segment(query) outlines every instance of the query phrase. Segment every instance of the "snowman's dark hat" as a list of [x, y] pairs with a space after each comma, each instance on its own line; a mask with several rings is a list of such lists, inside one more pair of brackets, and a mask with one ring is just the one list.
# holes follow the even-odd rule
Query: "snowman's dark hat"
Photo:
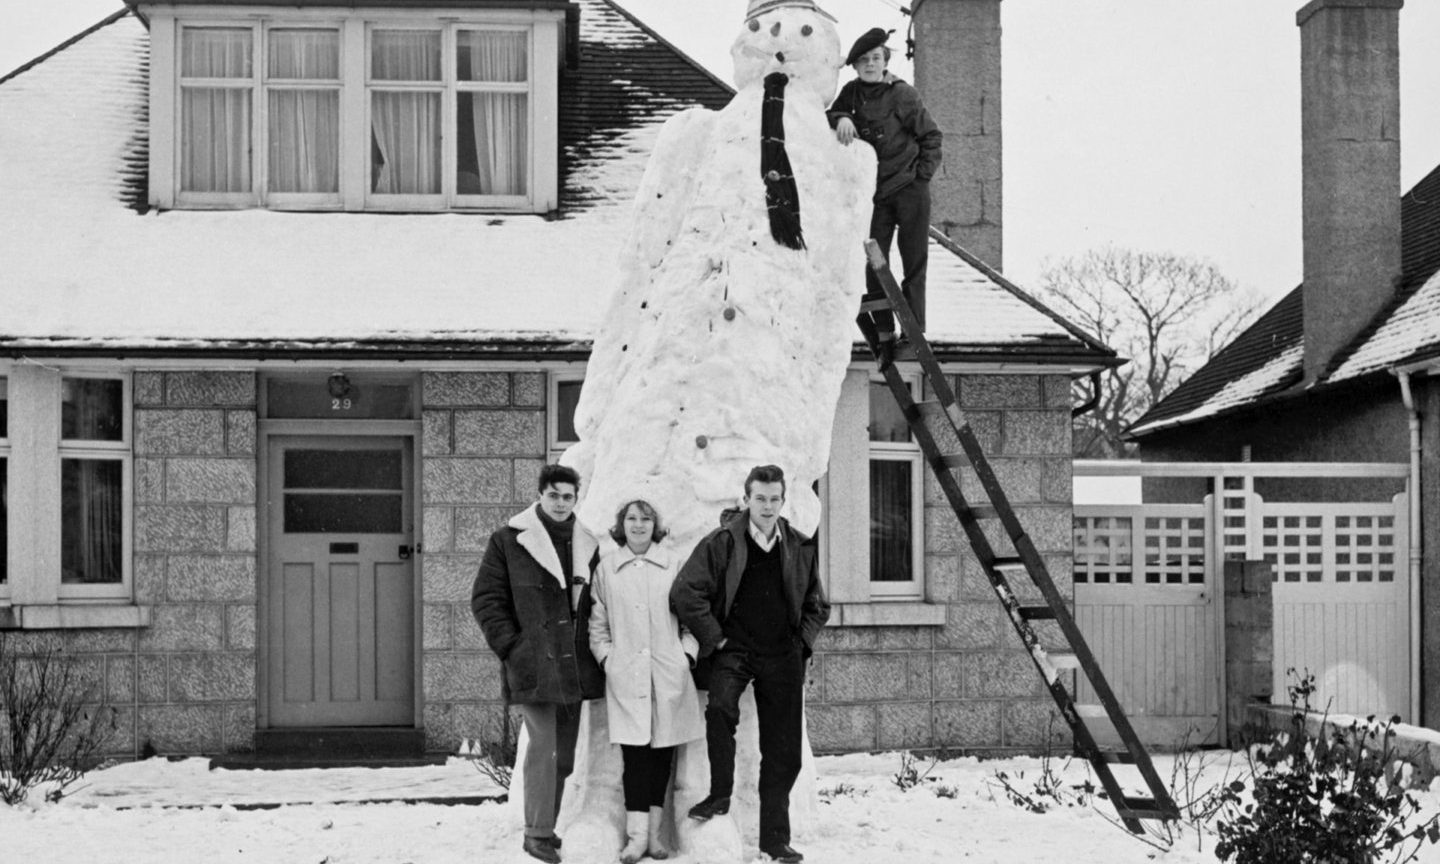
[[838, 21], [835, 17], [824, 11], [812, 0], [750, 0], [745, 20], [748, 21], [758, 16], [783, 7], [795, 7], [809, 9], [834, 22]]

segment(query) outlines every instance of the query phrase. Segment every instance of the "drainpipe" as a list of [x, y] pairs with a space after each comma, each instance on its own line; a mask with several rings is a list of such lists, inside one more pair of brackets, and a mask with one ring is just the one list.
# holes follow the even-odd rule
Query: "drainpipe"
[[1397, 369], [1396, 374], [1399, 380], [1403, 404], [1408, 416], [1410, 469], [1409, 478], [1408, 550], [1410, 603], [1411, 607], [1410, 623], [1411, 697], [1410, 701], [1411, 723], [1423, 725], [1420, 713], [1421, 685], [1421, 593], [1420, 589], [1423, 557], [1421, 510], [1421, 415], [1415, 404], [1411, 384], [1411, 371]]
[[1072, 409], [1072, 420], [1094, 409], [1100, 400], [1102, 383], [1101, 382], [1101, 371], [1090, 372], [1090, 397], [1082, 404]]

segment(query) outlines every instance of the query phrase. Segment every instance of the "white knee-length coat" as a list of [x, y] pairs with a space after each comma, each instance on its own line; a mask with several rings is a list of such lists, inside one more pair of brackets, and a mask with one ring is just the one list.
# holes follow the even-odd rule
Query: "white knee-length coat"
[[592, 581], [593, 602], [589, 632], [591, 651], [605, 668], [607, 714], [611, 744], [674, 746], [703, 737], [705, 730], [697, 692], [690, 669], [699, 647], [694, 637], [680, 625], [669, 604], [669, 593], [680, 563], [670, 549], [656, 543], [638, 557], [625, 545], [603, 557]]

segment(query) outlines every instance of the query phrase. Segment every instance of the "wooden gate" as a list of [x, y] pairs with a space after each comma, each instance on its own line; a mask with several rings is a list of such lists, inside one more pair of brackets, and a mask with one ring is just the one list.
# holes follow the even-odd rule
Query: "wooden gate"
[[1274, 565], [1275, 692], [1277, 701], [1284, 700], [1287, 686], [1296, 680], [1287, 670], [1315, 675], [1314, 707], [1335, 713], [1409, 716], [1410, 708], [1408, 648], [1409, 596], [1405, 569], [1407, 544], [1405, 495], [1397, 495], [1391, 503], [1283, 504], [1259, 502], [1263, 558]]
[[1177, 490], [1207, 488], [1213, 492], [1191, 503], [1140, 503], [1140, 483], [1134, 483], [1128, 504], [1076, 504], [1074, 512], [1074, 596], [1076, 619], [1145, 743], [1164, 748], [1189, 734], [1190, 741], [1224, 741], [1224, 600], [1220, 577], [1224, 560], [1265, 560], [1273, 565], [1274, 701], [1284, 704], [1293, 669], [1315, 675], [1313, 706], [1333, 713], [1414, 716], [1414, 587], [1408, 568], [1407, 496], [1404, 491], [1377, 501], [1268, 501], [1256, 492], [1256, 482], [1298, 498], [1297, 490], [1320, 488], [1286, 482], [1323, 480], [1342, 493], [1348, 480], [1404, 488], [1408, 466], [1383, 464], [1291, 463], [1127, 463], [1076, 462], [1076, 477], [1180, 479], [1145, 491], [1185, 500]]
[[[1148, 744], [1169, 748], [1183, 742], [1210, 743], [1217, 741], [1220, 698], [1215, 561], [1207, 517], [1208, 504], [1077, 508], [1074, 524], [1075, 618], [1138, 734]], [[1096, 697], [1082, 680], [1076, 697], [1079, 703], [1095, 703]]]

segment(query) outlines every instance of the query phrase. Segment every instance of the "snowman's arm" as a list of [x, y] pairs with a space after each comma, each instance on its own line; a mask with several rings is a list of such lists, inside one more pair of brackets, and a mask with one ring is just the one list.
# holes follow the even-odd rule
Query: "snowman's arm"
[[653, 267], [663, 258], [680, 228], [694, 198], [696, 171], [713, 143], [717, 112], [703, 108], [691, 108], [673, 116], [662, 126], [636, 195], [633, 249], [643, 267]]

